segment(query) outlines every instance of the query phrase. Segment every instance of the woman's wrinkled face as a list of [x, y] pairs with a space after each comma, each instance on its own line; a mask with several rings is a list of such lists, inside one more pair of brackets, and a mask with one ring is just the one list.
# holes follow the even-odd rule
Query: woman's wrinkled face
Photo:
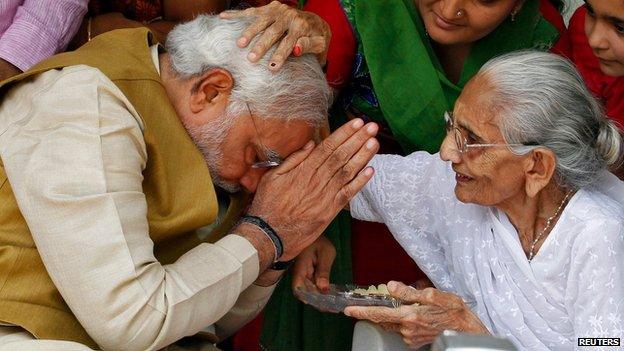
[[423, 20], [429, 36], [436, 42], [443, 45], [470, 44], [486, 36], [508, 18], [512, 12], [520, 10], [523, 0], [414, 0]]
[[601, 71], [605, 74], [611, 76], [624, 76], [624, 1], [620, 0], [586, 0], [587, 12], [585, 23], [585, 32], [588, 38], [588, 42], [592, 49], [595, 56], [599, 59]]
[[[464, 154], [460, 153], [457, 147], [453, 133], [448, 133], [443, 142], [440, 152], [440, 156], [443, 160], [452, 162], [452, 167], [456, 174], [456, 181], [455, 194], [460, 201], [467, 203], [473, 203], [486, 206], [495, 206], [524, 192], [525, 178], [522, 156], [515, 156], [507, 147], [496, 147], [468, 148]], [[489, 84], [483, 77], [471, 81], [467, 84], [457, 101], [453, 113], [454, 123], [459, 129], [469, 144], [506, 144], [499, 129], [497, 114], [493, 109], [489, 108], [492, 96], [489, 92]]]

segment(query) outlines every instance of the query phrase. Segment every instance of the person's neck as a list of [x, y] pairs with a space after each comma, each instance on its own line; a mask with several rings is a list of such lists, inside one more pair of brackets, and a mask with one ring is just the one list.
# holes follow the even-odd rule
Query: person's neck
[[445, 45], [439, 44], [432, 40], [432, 45], [436, 55], [448, 79], [454, 83], [458, 83], [463, 69], [464, 64], [468, 57], [473, 43], [465, 44], [461, 44]]
[[176, 84], [176, 76], [172, 68], [169, 56], [167, 53], [159, 53], [159, 62], [161, 75], [161, 79], [163, 82], [163, 84], [167, 90], [169, 95], [169, 89]]
[[178, 101], [183, 101], [182, 97], [179, 92], [185, 91], [177, 75], [174, 71], [172, 67], [169, 55], [166, 53], [160, 53], [159, 58], [160, 72], [161, 80], [171, 103], [179, 117], [179, 119], [183, 117], [181, 113], [180, 108], [176, 103]]
[[550, 226], [542, 236], [539, 241], [543, 241], [563, 211], [562, 203], [568, 194], [566, 190], [555, 185], [551, 182], [534, 197], [530, 197], [524, 192], [495, 206], [505, 213], [512, 224], [518, 232], [519, 238], [525, 253], [528, 253], [533, 242], [546, 226], [549, 218], [554, 216], [561, 205], [562, 207], [558, 214], [552, 220]]

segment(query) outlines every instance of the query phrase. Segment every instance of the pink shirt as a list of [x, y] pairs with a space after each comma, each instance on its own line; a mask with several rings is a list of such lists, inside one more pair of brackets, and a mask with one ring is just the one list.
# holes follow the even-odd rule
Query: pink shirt
[[0, 58], [9, 62], [24, 71], [46, 58], [64, 50], [80, 26], [83, 17], [87, 11], [88, 0], [0, 0]]

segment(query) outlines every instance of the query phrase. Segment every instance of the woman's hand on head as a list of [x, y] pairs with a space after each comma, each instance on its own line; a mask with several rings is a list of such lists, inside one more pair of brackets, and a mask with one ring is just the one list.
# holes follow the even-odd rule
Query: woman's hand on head
[[278, 70], [291, 54], [298, 56], [309, 53], [316, 54], [320, 64], [325, 65], [331, 34], [329, 25], [321, 18], [315, 14], [293, 8], [278, 1], [274, 1], [265, 6], [238, 11], [227, 11], [220, 14], [220, 18], [229, 19], [243, 17], [255, 17], [254, 21], [242, 34], [236, 43], [241, 47], [246, 47], [256, 35], [261, 35], [248, 54], [248, 59], [253, 62], [257, 62], [273, 45], [279, 41], [277, 48], [272, 55], [269, 62], [271, 70]]
[[454, 330], [468, 333], [481, 334], [489, 334], [489, 332], [479, 319], [468, 307], [459, 296], [432, 288], [419, 290], [398, 282], [389, 282], [388, 287], [390, 294], [403, 302], [403, 306], [397, 308], [379, 307], [347, 307], [344, 311], [346, 315], [359, 319], [368, 320], [381, 325], [384, 329], [401, 334], [405, 343], [411, 348], [418, 348], [433, 342], [435, 338], [445, 330]]
[[307, 281], [313, 282], [320, 291], [327, 291], [329, 288], [329, 281], [331, 269], [336, 255], [336, 251], [332, 243], [324, 236], [320, 236], [315, 242], [299, 254], [293, 267], [292, 274], [292, 285], [293, 289], [305, 286]]

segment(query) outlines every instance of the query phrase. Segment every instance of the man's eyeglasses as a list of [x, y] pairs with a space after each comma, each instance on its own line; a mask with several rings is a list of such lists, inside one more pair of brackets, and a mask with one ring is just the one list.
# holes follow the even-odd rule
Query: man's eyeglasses
[[259, 145], [267, 160], [253, 163], [251, 166], [253, 168], [273, 168], [279, 166], [283, 161], [281, 157], [275, 151], [268, 148], [263, 144], [250, 108], [248, 103], [246, 103], [247, 110], [254, 126], [255, 131], [258, 138]]
[[[444, 115], [445, 121], [445, 126], [447, 134], [450, 133], [454, 133], [454, 138], [458, 151], [462, 154], [466, 153], [470, 149], [482, 148], [487, 147], [512, 147], [531, 146], [528, 144], [477, 144], [475, 143], [469, 144], [466, 138], [460, 129], [455, 125], [453, 117], [451, 112], [447, 111]], [[534, 146], [538, 144], [530, 144]]]

